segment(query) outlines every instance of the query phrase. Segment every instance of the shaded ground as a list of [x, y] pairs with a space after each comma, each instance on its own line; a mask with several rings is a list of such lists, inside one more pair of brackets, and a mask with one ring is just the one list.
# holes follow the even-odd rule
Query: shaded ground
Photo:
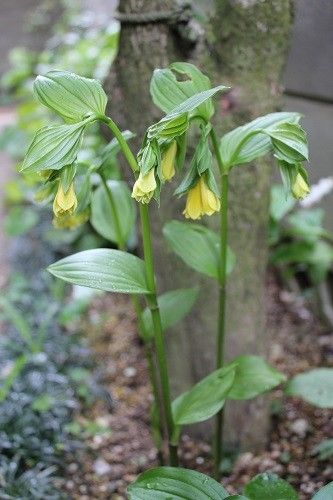
[[[72, 498], [83, 500], [94, 499], [108, 499], [119, 500], [125, 498], [126, 485], [133, 481], [138, 473], [157, 464], [156, 455], [149, 433], [149, 413], [150, 393], [143, 350], [136, 333], [134, 315], [127, 296], [108, 296], [97, 300], [90, 312], [88, 333], [92, 345], [102, 366], [106, 366], [105, 381], [114, 397], [114, 409], [110, 415], [101, 403], [93, 406], [88, 418], [95, 418], [98, 422], [109, 425], [111, 432], [110, 437], [97, 436], [88, 442], [90, 452], [77, 463], [73, 462], [68, 469], [67, 490]], [[320, 462], [312, 453], [312, 448], [326, 438], [333, 437], [332, 412], [315, 408], [296, 399], [284, 397], [279, 389], [273, 395], [274, 412], [269, 446], [266, 451], [257, 456], [247, 452], [239, 456], [234, 466], [232, 474], [223, 478], [223, 483], [232, 493], [241, 490], [242, 485], [257, 473], [270, 470], [289, 480], [300, 492], [300, 500], [309, 500], [314, 491], [333, 478], [333, 464], [326, 461]], [[305, 370], [315, 366], [333, 364], [333, 336], [319, 324], [302, 302], [286, 292], [281, 291], [275, 279], [271, 277], [268, 284], [270, 294], [269, 327], [276, 331], [270, 354], [271, 361], [275, 366], [289, 375]], [[181, 447], [181, 465], [211, 473], [210, 448], [208, 444], [193, 440], [184, 435]]]

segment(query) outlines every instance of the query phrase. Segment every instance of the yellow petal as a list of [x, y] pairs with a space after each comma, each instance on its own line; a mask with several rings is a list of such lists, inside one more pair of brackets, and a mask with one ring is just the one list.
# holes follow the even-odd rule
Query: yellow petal
[[175, 174], [175, 161], [177, 150], [177, 143], [174, 139], [168, 147], [164, 154], [162, 158], [161, 164], [162, 178], [163, 181], [170, 181], [173, 177]]
[[135, 183], [133, 187], [132, 196], [134, 198], [138, 201], [142, 203], [149, 203], [149, 202], [153, 196], [155, 190], [157, 186], [155, 178], [155, 174], [154, 169], [152, 169], [144, 176], [140, 173], [138, 178]]
[[186, 218], [190, 218], [194, 220], [200, 219], [202, 215], [202, 202], [201, 195], [200, 182], [198, 182], [188, 193], [185, 209], [183, 212]]
[[202, 200], [203, 214], [209, 215], [209, 216], [216, 212], [220, 210], [220, 201], [213, 191], [209, 189], [209, 188], [202, 176], [199, 181], [200, 183], [201, 192]]

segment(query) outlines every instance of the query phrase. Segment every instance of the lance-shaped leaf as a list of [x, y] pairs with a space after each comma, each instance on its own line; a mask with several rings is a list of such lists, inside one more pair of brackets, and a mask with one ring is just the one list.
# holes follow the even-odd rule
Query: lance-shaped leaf
[[61, 116], [67, 121], [78, 122], [91, 115], [104, 115], [107, 101], [107, 97], [101, 85], [97, 80], [85, 78], [70, 72], [54, 70], [49, 72], [44, 76], [38, 76], [35, 81], [34, 86], [35, 93], [43, 104]]
[[222, 485], [208, 476], [199, 472], [181, 468], [165, 467], [159, 467], [143, 472], [137, 479], [127, 490], [129, 500], [219, 500], [226, 499], [229, 495]]
[[235, 375], [235, 366], [229, 366], [218, 369], [203, 379], [188, 391], [182, 394], [175, 399], [172, 404], [172, 411], [175, 424], [179, 426], [187, 424], [191, 424], [207, 420], [216, 414], [223, 406], [224, 402], [233, 383]]
[[329, 500], [333, 498], [333, 481], [332, 481], [318, 491], [312, 498], [312, 500]]
[[41, 129], [37, 132], [28, 150], [21, 168], [21, 171], [28, 173], [38, 172], [49, 169], [54, 170], [59, 170], [64, 166], [72, 164], [76, 159], [80, 146], [86, 122], [82, 122], [72, 125], [48, 126]]
[[247, 355], [236, 357], [229, 366], [235, 366], [235, 377], [231, 388], [227, 396], [228, 399], [243, 400], [251, 399], [275, 387], [281, 383], [286, 381], [286, 377], [268, 364], [261, 358], [257, 356]]
[[333, 408], [333, 368], [317, 368], [295, 376], [288, 383], [286, 389], [286, 395], [298, 396], [310, 403], [320, 408]]
[[[180, 321], [192, 308], [198, 296], [199, 290], [196, 288], [190, 288], [186, 289], [180, 289], [167, 292], [158, 297], [158, 303], [160, 311], [163, 330], [165, 330], [171, 327]], [[147, 341], [153, 338], [153, 332], [154, 332], [151, 313], [147, 307], [143, 312], [142, 318], [145, 329], [145, 340]]]
[[190, 114], [191, 113], [208, 100], [212, 98], [216, 93], [227, 90], [230, 88], [220, 85], [215, 87], [198, 93], [192, 96], [185, 100], [174, 108], [164, 117], [160, 121], [159, 123], [172, 120], [186, 113]]
[[[210, 89], [211, 85], [209, 78], [205, 75], [195, 66], [189, 63], [178, 62], [171, 64], [168, 68], [162, 69], [157, 69], [154, 71], [150, 86], [150, 92], [154, 102], [163, 112], [168, 113], [188, 98], [200, 92]], [[213, 114], [214, 108], [211, 99], [210, 99], [195, 109], [195, 114], [203, 116], [208, 121]], [[178, 74], [181, 78], [177, 79]]]
[[77, 253], [63, 259], [49, 266], [48, 271], [55, 276], [67, 282], [78, 285], [111, 292], [138, 294], [148, 294], [150, 292], [146, 283], [145, 274], [144, 262], [137, 257], [123, 251], [106, 249], [94, 249]]
[[269, 472], [265, 472], [254, 477], [244, 488], [244, 494], [251, 500], [298, 500], [298, 496], [294, 488], [285, 481], [281, 479], [275, 474]]
[[[163, 226], [163, 233], [173, 251], [190, 267], [199, 272], [219, 280], [219, 268], [220, 258], [219, 254], [220, 244], [218, 235], [202, 225], [175, 221], [170, 221]], [[228, 247], [227, 262], [227, 273], [231, 272], [235, 263], [235, 256]]]
[[274, 154], [278, 159], [292, 164], [308, 160], [308, 151], [306, 135], [304, 131], [300, 125], [296, 123], [281, 123], [273, 128], [266, 129], [265, 132], [272, 140]]
[[115, 213], [118, 218], [123, 242], [127, 240], [133, 231], [136, 217], [135, 206], [128, 188], [125, 182], [113, 180], [109, 180], [108, 185], [110, 192], [106, 192], [104, 185], [99, 186], [94, 192], [91, 199], [91, 222], [94, 228], [100, 235], [109, 240], [119, 244], [116, 224]]
[[220, 145], [220, 151], [223, 164], [227, 170], [236, 165], [240, 165], [249, 162], [266, 154], [272, 150], [272, 146], [270, 138], [262, 132], [265, 130], [274, 127], [280, 123], [297, 123], [300, 119], [301, 115], [297, 113], [283, 112], [272, 113], [258, 118], [250, 122], [231, 131], [222, 137]]

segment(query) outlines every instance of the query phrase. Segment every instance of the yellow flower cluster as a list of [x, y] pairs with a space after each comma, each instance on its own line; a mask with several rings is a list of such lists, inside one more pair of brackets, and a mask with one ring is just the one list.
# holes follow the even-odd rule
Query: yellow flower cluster
[[209, 189], [203, 177], [201, 177], [196, 184], [188, 193], [185, 209], [183, 213], [187, 219], [188, 218], [195, 220], [200, 219], [204, 215], [212, 215], [214, 212], [218, 212], [220, 209], [220, 200], [213, 191]]

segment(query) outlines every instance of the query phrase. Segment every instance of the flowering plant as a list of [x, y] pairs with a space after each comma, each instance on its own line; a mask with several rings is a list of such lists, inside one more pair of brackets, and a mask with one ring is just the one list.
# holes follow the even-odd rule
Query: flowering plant
[[[168, 68], [155, 70], [151, 83], [151, 94], [154, 102], [165, 114], [159, 121], [148, 127], [138, 154], [134, 155], [127, 142], [131, 135], [120, 131], [113, 119], [105, 114], [107, 97], [99, 82], [66, 72], [53, 71], [35, 80], [35, 92], [40, 101], [63, 119], [65, 124], [48, 126], [38, 131], [28, 151], [22, 166], [24, 172], [39, 172], [44, 183], [40, 196], [53, 199], [54, 224], [70, 227], [94, 215], [94, 198], [91, 194], [92, 176], [99, 175], [111, 216], [106, 225], [112, 225], [118, 249], [97, 249], [80, 252], [52, 264], [48, 269], [53, 275], [68, 282], [111, 292], [131, 294], [137, 316], [139, 332], [145, 344], [148, 366], [154, 395], [153, 416], [153, 432], [162, 462], [178, 466], [177, 448], [182, 426], [203, 421], [216, 415], [216, 428], [214, 444], [215, 473], [218, 477], [221, 457], [223, 409], [228, 399], [239, 400], [250, 399], [286, 381], [284, 376], [257, 356], [242, 355], [228, 363], [224, 362], [226, 278], [235, 264], [235, 256], [227, 245], [228, 177], [230, 170], [269, 153], [275, 156], [286, 189], [299, 200], [309, 192], [307, 173], [303, 165], [308, 158], [306, 136], [299, 123], [299, 113], [274, 113], [261, 117], [218, 138], [211, 120], [214, 114], [213, 97], [229, 89], [223, 85], [211, 87], [210, 80], [193, 65], [186, 63], [174, 63]], [[186, 219], [197, 220], [220, 212], [221, 229], [219, 235], [202, 225], [195, 223], [173, 221], [164, 226], [164, 235], [173, 249], [185, 263], [214, 280], [219, 288], [219, 308], [216, 345], [216, 370], [172, 401], [170, 391], [164, 331], [188, 313], [196, 299], [196, 290], [183, 289], [170, 291], [158, 297], [156, 285], [148, 204], [163, 197], [163, 184], [182, 175], [174, 194], [186, 197], [183, 213]], [[143, 244], [143, 260], [127, 252], [129, 238], [128, 221], [132, 201], [125, 188], [120, 195], [100, 162], [92, 168], [86, 168], [77, 161], [85, 129], [95, 122], [101, 122], [107, 125], [114, 136], [118, 149], [123, 153], [134, 176], [132, 196], [138, 203]], [[186, 160], [188, 130], [194, 127], [200, 135], [188, 168]], [[168, 441], [169, 454], [163, 457], [163, 439]], [[130, 498], [154, 498], [150, 496], [134, 495]], [[188, 77], [178, 80], [177, 74]]]

